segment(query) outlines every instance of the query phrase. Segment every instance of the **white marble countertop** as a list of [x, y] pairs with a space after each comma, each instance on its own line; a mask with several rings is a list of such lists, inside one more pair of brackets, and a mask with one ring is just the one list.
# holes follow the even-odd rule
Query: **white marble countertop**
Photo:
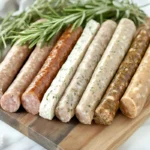
[[[22, 134], [6, 124], [0, 120], [0, 150], [45, 150], [43, 147], [31, 140], [27, 137]], [[131, 136], [119, 149], [120, 150], [150, 150], [150, 118]], [[143, 4], [150, 3], [150, 0], [133, 0], [139, 4]], [[143, 9], [150, 17], [150, 6], [149, 6]], [[4, 0], [0, 0], [0, 4], [1, 6], [1, 2]], [[29, 0], [25, 0], [27, 1], [28, 1], [32, 2]], [[26, 1], [24, 0], [22, 0], [22, 1]], [[15, 0], [17, 1], [19, 0]]]

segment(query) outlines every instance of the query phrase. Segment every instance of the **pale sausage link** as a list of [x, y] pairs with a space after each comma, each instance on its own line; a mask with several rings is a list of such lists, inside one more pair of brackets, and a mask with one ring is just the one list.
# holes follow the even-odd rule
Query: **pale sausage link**
[[114, 21], [109, 20], [105, 22], [104, 22], [101, 27], [90, 46], [87, 52], [77, 70], [76, 73], [68, 87], [56, 108], [56, 115], [61, 121], [65, 122], [69, 122], [72, 117], [74, 116], [75, 112], [76, 105], [77, 105], [87, 85], [88, 84], [94, 70], [101, 57], [109, 42], [115, 30], [117, 25]]
[[97, 66], [91, 79], [76, 109], [76, 115], [80, 122], [86, 124], [91, 124], [92, 120], [93, 120], [94, 112], [97, 106], [100, 102], [103, 95], [107, 87], [112, 79], [124, 57], [132, 41], [136, 28], [134, 24], [131, 20], [123, 18], [120, 22], [112, 38], [100, 61]]
[[97, 108], [95, 112], [95, 119], [94, 117], [95, 122], [99, 124], [110, 125], [112, 122], [114, 118], [119, 107], [119, 102], [127, 87], [131, 79], [139, 65], [141, 61], [148, 46], [150, 41], [149, 36], [147, 30], [144, 30], [144, 29], [140, 31], [134, 40], [124, 60], [120, 66], [113, 80], [107, 90], [106, 93], [103, 98], [101, 103], [100, 104]]
[[127, 89], [120, 102], [120, 108], [123, 114], [128, 117], [130, 118], [134, 118], [139, 115], [143, 108], [149, 96], [150, 92], [150, 47], [149, 47], [144, 56], [138, 68], [129, 85]]
[[36, 115], [34, 114], [38, 114], [39, 110], [40, 103], [44, 94], [51, 83], [57, 74], [59, 70], [63, 64], [66, 60], [72, 49], [76, 43], [82, 32], [82, 28], [80, 27], [75, 30], [72, 33], [72, 29], [70, 26], [62, 35], [50, 53], [44, 64], [39, 72], [27, 89], [24, 93], [22, 97], [22, 104], [25, 109], [30, 113]]

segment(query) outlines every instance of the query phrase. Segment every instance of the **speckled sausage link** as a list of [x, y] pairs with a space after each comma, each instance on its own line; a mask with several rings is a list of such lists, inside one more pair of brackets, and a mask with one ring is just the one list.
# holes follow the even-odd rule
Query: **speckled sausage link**
[[106, 93], [103, 98], [102, 101], [95, 111], [95, 115], [94, 119], [96, 123], [100, 124], [109, 125], [111, 124], [114, 118], [119, 107], [119, 102], [126, 89], [129, 84], [131, 79], [139, 65], [148, 47], [150, 41], [149, 36], [147, 30], [143, 29], [142, 29], [136, 37], [133, 42], [124, 60], [120, 66], [113, 80], [107, 90]]
[[143, 108], [147, 100], [149, 95], [150, 95], [150, 47], [149, 47], [144, 56], [138, 68], [129, 85], [125, 93], [121, 99], [120, 104], [120, 108], [123, 114], [128, 117], [130, 118], [134, 118], [139, 115]]
[[40, 44], [37, 45], [35, 49], [30, 56], [26, 63], [23, 67], [18, 75], [11, 85], [2, 97], [1, 102], [2, 100], [2, 108], [6, 111], [11, 112], [15, 112], [19, 109], [21, 102], [21, 97], [23, 93], [26, 89], [37, 74], [38, 72], [41, 68], [49, 53], [53, 47], [56, 42], [57, 38], [58, 40], [58, 34], [49, 44], [45, 44], [42, 49]]
[[113, 21], [109, 20], [105, 22], [104, 22], [98, 32], [90, 46], [87, 52], [77, 70], [72, 80], [56, 108], [56, 115], [61, 121], [65, 122], [69, 122], [72, 117], [73, 117], [75, 113], [75, 109], [86, 87], [89, 82], [93, 72], [100, 59], [110, 40], [117, 26], [117, 24]]
[[73, 33], [71, 27], [64, 32], [58, 41], [55, 46], [50, 53], [48, 57], [43, 66], [37, 75], [24, 93], [22, 97], [22, 104], [25, 109], [30, 113], [36, 115], [34, 114], [38, 114], [39, 110], [40, 103], [44, 94], [51, 83], [57, 74], [59, 70], [63, 64], [66, 60], [72, 49], [76, 43], [82, 32], [82, 28], [80, 27], [76, 29]]
[[100, 26], [99, 23], [93, 20], [90, 20], [87, 24], [82, 34], [74, 48], [69, 56], [67, 60], [62, 67], [58, 73], [56, 77], [49, 88], [48, 89], [43, 98], [42, 102], [40, 106], [40, 116], [47, 119], [52, 120], [55, 115], [55, 109], [59, 101], [65, 90], [69, 84], [78, 67], [84, 56], [88, 48], [96, 34]]
[[120, 22], [112, 38], [100, 61], [97, 66], [89, 83], [79, 103], [76, 108], [76, 115], [78, 119], [81, 123], [87, 124], [91, 124], [94, 114], [96, 108], [100, 102], [103, 95], [105, 91], [113, 77], [116, 72], [126, 53], [129, 48], [133, 38], [136, 28], [134, 24], [131, 20], [125, 18], [120, 21]]
[[29, 50], [28, 45], [20, 46], [16, 43], [11, 49], [8, 53], [5, 58], [0, 65], [0, 94], [1, 92], [0, 98], [7, 89], [10, 85], [14, 79], [16, 75], [19, 71], [25, 61], [30, 54], [31, 52], [31, 50]]

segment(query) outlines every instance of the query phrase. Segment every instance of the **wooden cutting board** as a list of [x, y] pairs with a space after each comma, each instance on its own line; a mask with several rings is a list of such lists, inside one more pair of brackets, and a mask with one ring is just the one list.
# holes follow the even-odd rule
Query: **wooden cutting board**
[[97, 125], [93, 123], [92, 125], [84, 125], [79, 123], [75, 117], [71, 122], [66, 124], [61, 122], [57, 119], [56, 118], [52, 121], [48, 121], [38, 116], [33, 116], [27, 113], [22, 109], [20, 112], [16, 113], [10, 113], [4, 112], [1, 108], [0, 111], [0, 119], [30, 138], [31, 139], [40, 144], [44, 147], [49, 150], [113, 150], [118, 148], [127, 138], [131, 136], [136, 129], [150, 116], [150, 100], [149, 100], [141, 114], [137, 118], [133, 119], [129, 119], [125, 117], [120, 113], [118, 113], [117, 118], [116, 116], [115, 120], [111, 126], [107, 126]]

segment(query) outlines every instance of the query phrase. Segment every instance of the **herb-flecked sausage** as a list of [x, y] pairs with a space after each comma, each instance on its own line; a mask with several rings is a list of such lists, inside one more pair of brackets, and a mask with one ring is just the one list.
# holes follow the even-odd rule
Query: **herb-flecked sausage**
[[82, 28], [80, 27], [73, 31], [72, 32], [72, 27], [69, 27], [62, 35], [50, 53], [44, 64], [39, 72], [27, 89], [22, 96], [22, 104], [26, 111], [32, 114], [38, 114], [39, 110], [40, 103], [44, 94], [57, 74], [59, 70], [63, 64], [66, 60], [71, 51], [76, 43], [82, 32]]
[[103, 97], [102, 101], [95, 111], [95, 115], [94, 119], [96, 123], [100, 124], [109, 125], [111, 124], [115, 116], [117, 111], [119, 108], [119, 102], [126, 89], [129, 84], [131, 79], [139, 65], [148, 47], [150, 41], [149, 36], [147, 30], [143, 29], [137, 34], [137, 35], [132, 44], [124, 60], [120, 66], [113, 80], [109, 86], [104, 96]]

